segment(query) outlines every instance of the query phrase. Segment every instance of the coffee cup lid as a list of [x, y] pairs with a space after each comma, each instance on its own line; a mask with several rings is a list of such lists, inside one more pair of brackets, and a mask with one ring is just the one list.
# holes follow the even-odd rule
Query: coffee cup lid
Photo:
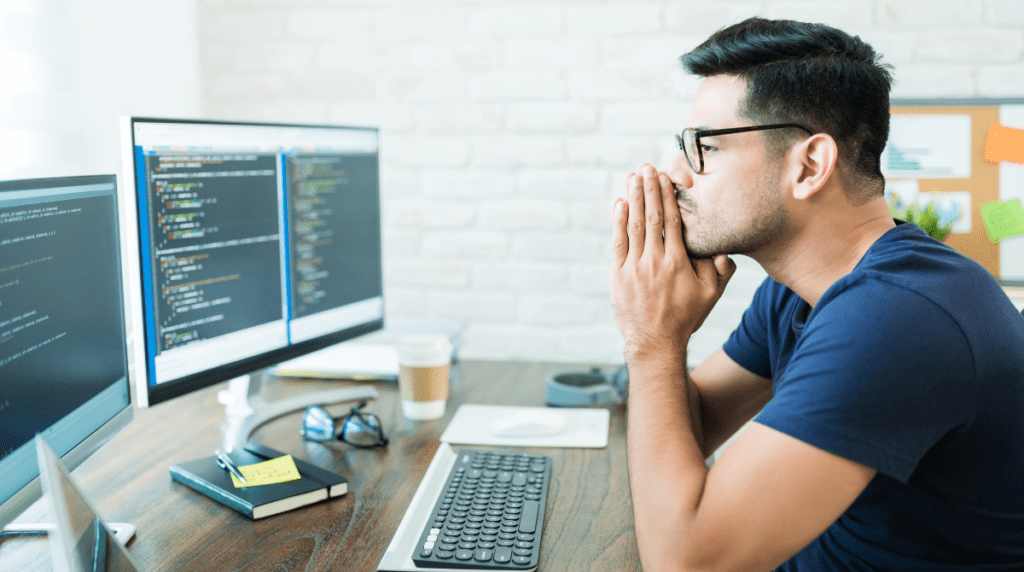
[[426, 360], [442, 360], [446, 361], [450, 360], [453, 346], [450, 340], [447, 336], [439, 334], [411, 334], [400, 337], [398, 344], [399, 362], [418, 362]]

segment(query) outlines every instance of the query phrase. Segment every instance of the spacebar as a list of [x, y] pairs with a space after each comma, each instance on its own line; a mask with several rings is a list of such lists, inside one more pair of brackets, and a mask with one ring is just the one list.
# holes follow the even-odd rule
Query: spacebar
[[539, 501], [527, 500], [524, 503], [519, 526], [519, 532], [526, 533], [534, 533], [536, 529], [537, 519], [539, 507]]

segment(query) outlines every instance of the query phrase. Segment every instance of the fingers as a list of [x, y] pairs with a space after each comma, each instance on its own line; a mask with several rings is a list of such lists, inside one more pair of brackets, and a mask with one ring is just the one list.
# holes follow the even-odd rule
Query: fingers
[[613, 262], [616, 268], [620, 268], [624, 264], [628, 254], [628, 240], [626, 228], [628, 203], [618, 197], [613, 204], [612, 217], [612, 224], [613, 228], [612, 237]]
[[664, 251], [663, 231], [664, 227], [664, 211], [660, 178], [656, 169], [647, 163], [640, 167], [640, 173], [643, 178], [645, 231], [645, 238], [644, 249], [650, 249], [654, 255], [661, 255]]
[[630, 207], [627, 211], [627, 227], [629, 256], [638, 258], [642, 255], [645, 236], [645, 202], [643, 178], [639, 175], [633, 175], [628, 178], [627, 191], [627, 197]]
[[720, 284], [724, 288], [725, 284], [731, 279], [735, 272], [737, 267], [734, 261], [725, 254], [721, 254], [714, 257], [714, 263]]
[[659, 177], [661, 189], [661, 199], [664, 215], [664, 239], [666, 252], [675, 252], [680, 249], [683, 254], [688, 256], [683, 245], [683, 229], [680, 210], [676, 198], [674, 186], [666, 174], [662, 173]]
[[[628, 256], [639, 258], [646, 249], [657, 255], [665, 253], [665, 239], [671, 240], [674, 246], [683, 250], [681, 219], [672, 184], [665, 173], [660, 173], [651, 165], [645, 163], [640, 165], [637, 173], [628, 173], [626, 177], [626, 201], [616, 200], [613, 206], [613, 257], [620, 267]], [[669, 220], [666, 225], [666, 215]]]
[[736, 271], [736, 263], [725, 254], [720, 254], [711, 259], [691, 259], [692, 266], [700, 282], [704, 284], [706, 288], [713, 289], [719, 296], [723, 292], [726, 286]]

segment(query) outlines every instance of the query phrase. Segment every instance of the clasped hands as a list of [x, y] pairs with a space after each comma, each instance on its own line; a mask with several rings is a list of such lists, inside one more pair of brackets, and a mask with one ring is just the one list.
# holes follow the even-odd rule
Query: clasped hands
[[626, 361], [673, 354], [676, 359], [685, 355], [686, 346], [692, 333], [698, 329], [720, 297], [736, 268], [735, 263], [723, 253], [707, 260], [691, 258], [686, 250], [683, 239], [684, 228], [673, 185], [667, 175], [644, 163], [638, 169], [638, 173], [629, 173], [626, 178], [626, 200], [616, 199], [612, 214], [613, 236], [613, 259], [611, 277], [611, 298], [616, 322], [625, 340]]

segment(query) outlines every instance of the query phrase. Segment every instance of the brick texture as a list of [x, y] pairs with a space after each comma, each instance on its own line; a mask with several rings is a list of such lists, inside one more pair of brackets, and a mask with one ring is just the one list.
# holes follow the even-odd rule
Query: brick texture
[[[676, 151], [673, 135], [686, 125], [698, 80], [682, 73], [677, 59], [715, 30], [754, 15], [826, 22], [863, 37], [894, 67], [894, 98], [1023, 97], [1024, 89], [1024, 2], [1013, 0], [745, 0], [560, 0], [523, 2], [512, 0], [333, 0], [311, 1], [197, 0], [204, 112], [212, 118], [374, 125], [381, 128], [386, 307], [389, 320], [432, 321], [461, 324], [464, 357], [616, 363], [622, 360], [622, 340], [615, 326], [609, 300], [611, 198], [623, 195], [623, 176], [643, 161], [664, 166]], [[728, 338], [765, 274], [752, 260], [739, 256], [737, 274], [689, 347], [690, 364], [699, 363]]]

